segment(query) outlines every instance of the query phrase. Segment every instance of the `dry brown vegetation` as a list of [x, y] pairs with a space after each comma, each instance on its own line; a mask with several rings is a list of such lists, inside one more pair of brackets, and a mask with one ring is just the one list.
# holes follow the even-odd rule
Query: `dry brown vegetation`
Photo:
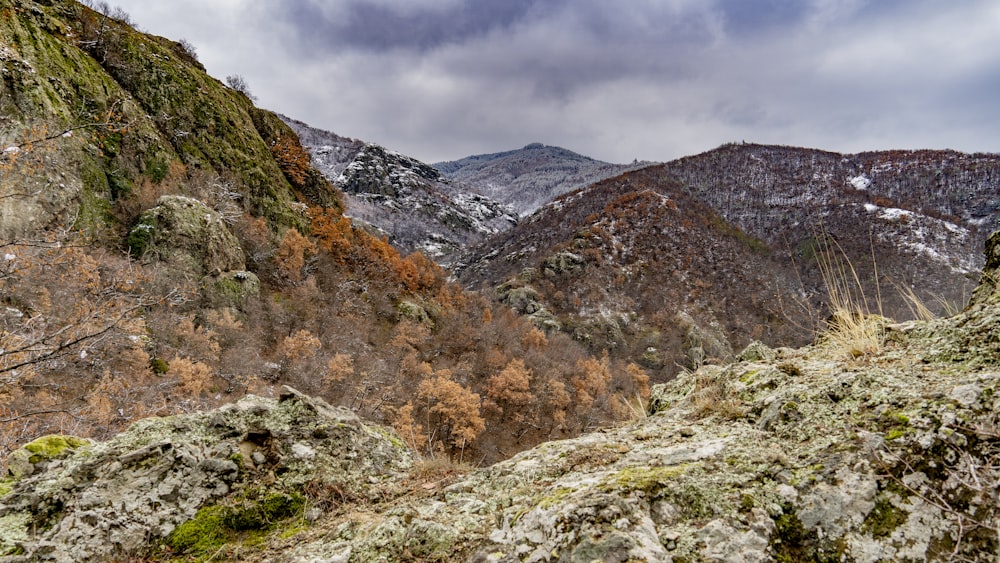
[[695, 368], [708, 361], [724, 359], [754, 338], [774, 344], [806, 343], [813, 333], [798, 327], [805, 322], [798, 310], [784, 310], [782, 299], [791, 301], [798, 290], [793, 269], [778, 260], [770, 247], [729, 224], [704, 203], [688, 194], [684, 186], [663, 173], [662, 167], [649, 167], [612, 178], [561, 198], [489, 245], [477, 250], [485, 258], [460, 273], [466, 284], [490, 292], [526, 313], [532, 312], [511, 296], [536, 294], [538, 303], [553, 313], [564, 333], [587, 347], [595, 355], [606, 353], [613, 359], [643, 366], [657, 383], [667, 380], [683, 368]]
[[[636, 366], [591, 356], [565, 335], [547, 335], [506, 308], [492, 309], [486, 300], [449, 282], [445, 272], [420, 254], [402, 256], [386, 242], [354, 228], [336, 209], [313, 206], [310, 236], [290, 228], [278, 237], [260, 219], [244, 214], [233, 223], [250, 258], [249, 265], [263, 279], [261, 293], [236, 306], [220, 306], [201, 297], [198, 282], [157, 263], [136, 262], [125, 249], [109, 248], [79, 233], [48, 233], [47, 238], [4, 242], [0, 288], [3, 310], [0, 359], [4, 407], [0, 413], [0, 455], [38, 435], [57, 432], [104, 439], [139, 418], [201, 409], [231, 401], [248, 392], [269, 395], [285, 383], [396, 427], [404, 440], [423, 453], [479, 463], [493, 462], [544, 440], [572, 435], [628, 416], [627, 400], [648, 394], [648, 376]], [[153, 184], [136, 192], [138, 211], [156, 201], [142, 194], [169, 190], [169, 185]], [[179, 167], [169, 177], [193, 178]]]

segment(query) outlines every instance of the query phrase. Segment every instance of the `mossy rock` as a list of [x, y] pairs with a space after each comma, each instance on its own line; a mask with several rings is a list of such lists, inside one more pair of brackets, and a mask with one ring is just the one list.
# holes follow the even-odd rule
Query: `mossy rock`
[[404, 300], [397, 305], [397, 310], [402, 316], [422, 324], [428, 323], [433, 324], [429, 315], [425, 308], [419, 304], [412, 301]]
[[571, 276], [584, 272], [585, 260], [582, 256], [569, 252], [563, 251], [555, 254], [545, 259], [543, 269], [545, 277]]
[[15, 483], [15, 479], [11, 478], [0, 480], [0, 498], [6, 495], [12, 491]]
[[143, 213], [138, 222], [128, 235], [127, 244], [133, 256], [166, 263], [181, 270], [201, 275], [245, 270], [245, 256], [239, 242], [226, 226], [219, 214], [200, 201], [190, 197], [167, 195], [159, 198], [155, 207]]
[[753, 362], [769, 362], [774, 361], [777, 357], [777, 352], [771, 348], [759, 341], [753, 341], [742, 350], [737, 357], [738, 361]]
[[200, 509], [194, 518], [177, 526], [167, 537], [166, 544], [175, 551], [182, 553], [206, 553], [217, 550], [229, 541], [226, 528], [223, 522], [226, 514], [224, 507], [218, 506], [211, 506]]
[[8, 472], [15, 480], [31, 475], [35, 470], [35, 465], [72, 454], [76, 449], [89, 446], [91, 441], [73, 436], [61, 435], [48, 435], [37, 439], [12, 452], [7, 458]]
[[275, 529], [278, 524], [301, 513], [305, 504], [305, 499], [300, 493], [261, 493], [254, 491], [232, 505], [219, 504], [201, 508], [192, 519], [177, 526], [166, 538], [165, 543], [172, 551], [196, 556], [207, 555], [215, 552], [227, 544], [241, 540], [250, 541]]
[[260, 292], [260, 280], [254, 273], [243, 270], [222, 273], [218, 276], [206, 278], [202, 285], [203, 293], [211, 304], [218, 306], [227, 306], [238, 307], [244, 304], [248, 299], [258, 296]]
[[542, 307], [528, 316], [529, 320], [538, 328], [547, 332], [557, 332], [561, 330], [562, 326], [557, 317], [547, 309]]

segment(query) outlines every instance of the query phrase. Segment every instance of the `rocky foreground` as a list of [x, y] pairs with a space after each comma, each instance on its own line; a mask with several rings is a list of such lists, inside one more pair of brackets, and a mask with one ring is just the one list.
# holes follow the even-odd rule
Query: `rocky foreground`
[[418, 459], [392, 431], [365, 423], [350, 412], [286, 388], [278, 400], [250, 397], [213, 412], [142, 420], [113, 440], [99, 444], [67, 436], [42, 437], [9, 456], [7, 478], [0, 483], [0, 552], [4, 561], [58, 561], [150, 559], [359, 562], [382, 561], [736, 561], [993, 561], [998, 557], [1000, 516], [1000, 369], [1000, 236], [989, 239], [984, 277], [966, 310], [954, 318], [894, 325], [883, 319], [867, 319], [877, 337], [874, 348], [855, 347], [831, 335], [804, 349], [771, 349], [753, 344], [730, 366], [705, 366], [656, 388], [648, 413], [637, 413], [633, 423], [568, 440], [547, 443], [491, 467], [469, 472], [444, 462]]

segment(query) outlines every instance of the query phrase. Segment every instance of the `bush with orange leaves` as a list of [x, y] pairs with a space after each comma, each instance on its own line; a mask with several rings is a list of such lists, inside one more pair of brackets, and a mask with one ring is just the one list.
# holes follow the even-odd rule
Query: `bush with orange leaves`
[[526, 366], [522, 359], [517, 358], [512, 360], [498, 373], [489, 378], [486, 388], [486, 395], [499, 411], [501, 423], [508, 419], [515, 423], [523, 421], [534, 398], [531, 388], [532, 372]]
[[424, 380], [418, 387], [418, 398], [424, 402], [428, 424], [428, 430], [432, 431], [430, 439], [431, 443], [437, 442], [447, 448], [453, 458], [457, 452], [461, 459], [467, 446], [473, 442], [485, 428], [485, 421], [481, 415], [480, 406], [480, 395], [453, 381], [451, 371], [444, 369], [435, 372], [434, 377]]
[[288, 180], [295, 188], [300, 190], [304, 188], [308, 179], [311, 169], [311, 160], [309, 154], [301, 145], [297, 137], [285, 137], [280, 138], [271, 145], [270, 150], [273, 157]]
[[279, 276], [292, 282], [303, 281], [303, 269], [306, 265], [308, 258], [316, 253], [317, 248], [315, 244], [300, 233], [294, 227], [288, 229], [278, 247], [274, 260]]

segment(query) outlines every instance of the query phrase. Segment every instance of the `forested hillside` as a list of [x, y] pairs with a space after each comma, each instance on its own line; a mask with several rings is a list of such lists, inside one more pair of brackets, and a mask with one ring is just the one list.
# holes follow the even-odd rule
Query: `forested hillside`
[[516, 229], [477, 248], [459, 274], [463, 282], [488, 293], [549, 330], [566, 334], [596, 351], [608, 351], [613, 357], [626, 358], [648, 369], [662, 382], [683, 369], [694, 369], [707, 362], [724, 360], [753, 339], [779, 344], [806, 343], [814, 334], [817, 311], [811, 311], [792, 267], [762, 241], [729, 224], [709, 206], [687, 192], [684, 185], [664, 173], [662, 166], [653, 166], [612, 178], [560, 197], [521, 223]]
[[649, 163], [613, 164], [596, 160], [560, 147], [531, 143], [520, 149], [496, 153], [470, 156], [455, 161], [435, 163], [435, 167], [446, 177], [454, 181], [453, 190], [470, 189], [511, 206], [522, 216], [529, 215], [548, 202], [563, 194]]
[[403, 256], [385, 241], [354, 227], [343, 214], [340, 193], [313, 167], [296, 134], [273, 113], [254, 107], [244, 83], [235, 89], [206, 74], [187, 44], [136, 32], [125, 13], [68, 1], [1, 0], [0, 16], [0, 143], [0, 252], [0, 378], [0, 454], [45, 433], [62, 432], [97, 438], [110, 436], [141, 417], [193, 411], [230, 401], [249, 392], [269, 396], [284, 382], [397, 428], [416, 450], [485, 464], [546, 439], [570, 435], [629, 414], [628, 402], [647, 393], [643, 370], [591, 354], [567, 337], [545, 334], [526, 321], [447, 280], [447, 274], [421, 254]]

